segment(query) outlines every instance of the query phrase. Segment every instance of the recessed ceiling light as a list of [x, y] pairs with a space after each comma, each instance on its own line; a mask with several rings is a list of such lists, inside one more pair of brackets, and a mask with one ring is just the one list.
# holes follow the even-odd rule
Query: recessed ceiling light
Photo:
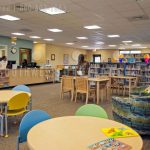
[[46, 13], [47, 14], [54, 15], [66, 13], [65, 11], [55, 7], [50, 7], [52, 8], [48, 8], [40, 9], [40, 11]]
[[140, 44], [134, 44], [131, 46], [136, 47], [138, 47], [142, 45]]
[[0, 20], [1, 19], [12, 21], [16, 21], [21, 19], [10, 15], [2, 15], [4, 16], [0, 16]]
[[138, 47], [141, 49], [145, 49], [149, 47], [147, 47]]
[[42, 40], [49, 41], [54, 41], [54, 39], [44, 39]]
[[124, 43], [132, 43], [134, 41], [121, 41]]
[[30, 36], [30, 38], [32, 38], [37, 39], [42, 37], [36, 36]]
[[65, 43], [68, 45], [73, 45], [75, 43]]
[[17, 33], [11, 33], [14, 35], [22, 36], [26, 34], [15, 32]]
[[33, 43], [35, 44], [39, 42], [35, 41]]
[[48, 29], [49, 31], [54, 32], [62, 32], [63, 30], [58, 29], [54, 28], [56, 29]]
[[86, 48], [90, 46], [82, 46], [82, 48]]
[[112, 38], [120, 37], [120, 35], [107, 35], [107, 37]]
[[75, 37], [78, 39], [82, 39], [80, 40], [84, 39], [82, 40], [87, 39], [89, 38], [86, 37]]
[[100, 29], [101, 27], [96, 25], [92, 25], [90, 26], [84, 26], [84, 28], [89, 29]]
[[109, 45], [109, 47], [116, 47], [116, 45]]
[[98, 41], [100, 42], [97, 42], [95, 43], [100, 45], [104, 44], [104, 42]]

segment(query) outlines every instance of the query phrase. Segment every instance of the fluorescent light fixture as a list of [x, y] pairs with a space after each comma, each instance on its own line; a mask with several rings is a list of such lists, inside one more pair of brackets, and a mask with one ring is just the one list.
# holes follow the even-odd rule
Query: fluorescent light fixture
[[119, 35], [107, 35], [107, 37], [112, 38], [116, 38], [121, 36]]
[[78, 39], [84, 40], [85, 39], [89, 39], [86, 37], [75, 37]]
[[130, 54], [130, 51], [120, 51], [120, 54]]
[[75, 43], [65, 43], [68, 45], [73, 45]]
[[33, 43], [35, 44], [39, 42], [35, 41]]
[[132, 51], [129, 53], [134, 54], [141, 54], [141, 51]]
[[59, 29], [53, 28], [55, 29], [48, 29], [49, 31], [54, 32], [60, 32], [64, 31]]
[[104, 42], [98, 41], [100, 42], [97, 42], [95, 43], [100, 45], [104, 44]]
[[54, 39], [44, 39], [42, 40], [49, 41], [54, 41]]
[[84, 26], [84, 28], [89, 29], [100, 29], [101, 27], [96, 25], [92, 25], [90, 26]]
[[14, 35], [22, 36], [26, 34], [15, 32], [17, 33], [11, 33]]
[[36, 36], [30, 36], [30, 38], [37, 39], [41, 38], [42, 37]]
[[131, 46], [136, 47], [138, 47], [142, 45], [140, 44], [134, 44]]
[[82, 46], [82, 48], [86, 48], [90, 46]]
[[46, 13], [47, 14], [54, 15], [66, 13], [65, 11], [55, 7], [50, 7], [52, 8], [48, 8], [40, 9], [40, 11]]
[[16, 21], [21, 19], [10, 15], [2, 15], [4, 16], [0, 16], [0, 20], [1, 19], [12, 21]]
[[109, 45], [109, 47], [116, 47], [116, 45]]
[[149, 47], [147, 47], [138, 47], [141, 49], [145, 49]]
[[134, 41], [121, 41], [124, 43], [132, 43]]

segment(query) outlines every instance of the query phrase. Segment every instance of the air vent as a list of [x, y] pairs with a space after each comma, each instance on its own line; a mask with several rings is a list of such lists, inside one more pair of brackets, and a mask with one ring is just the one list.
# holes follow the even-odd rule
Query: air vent
[[15, 3], [15, 11], [20, 12], [30, 12], [37, 11], [35, 9], [29, 6], [24, 5], [26, 4], [17, 3], [16, 5]]
[[127, 19], [130, 21], [138, 21], [149, 20], [149, 17], [146, 15], [140, 15], [138, 16], [134, 16]]
[[32, 30], [31, 29], [24, 28], [22, 29], [19, 30], [26, 33], [28, 32], [32, 32]]

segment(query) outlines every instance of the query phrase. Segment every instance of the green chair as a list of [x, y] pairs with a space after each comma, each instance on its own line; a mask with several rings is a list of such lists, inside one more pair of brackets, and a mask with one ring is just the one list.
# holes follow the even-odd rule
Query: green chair
[[76, 111], [75, 115], [78, 116], [90, 116], [102, 118], [108, 119], [108, 116], [105, 110], [101, 107], [97, 105], [93, 104], [87, 104], [82, 106]]

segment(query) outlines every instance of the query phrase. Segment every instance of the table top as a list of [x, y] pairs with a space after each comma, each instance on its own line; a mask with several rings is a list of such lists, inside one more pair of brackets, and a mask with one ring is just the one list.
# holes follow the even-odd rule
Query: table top
[[[85, 76], [80, 76], [83, 77], [88, 78], [88, 81], [98, 82], [109, 81], [109, 79], [107, 77], [106, 79], [102, 78], [93, 78]], [[77, 77], [81, 77], [79, 76], [73, 76], [74, 81], [76, 78]], [[60, 77], [61, 79], [63, 78], [61, 77]]]
[[19, 91], [7, 90], [0, 90], [0, 103], [7, 103], [11, 98], [19, 93], [27, 93], [30, 97], [31, 95], [31, 93]]
[[[43, 146], [45, 150], [88, 150], [88, 145], [92, 144], [98, 141], [103, 140], [107, 138], [100, 130], [101, 128], [114, 127], [126, 127], [126, 126], [120, 123], [110, 120], [106, 119], [102, 119], [94, 117], [69, 116], [67, 117], [61, 117], [48, 120], [38, 124], [31, 129], [28, 134], [27, 138], [27, 142], [30, 150], [43, 150]], [[131, 146], [132, 146], [132, 150], [138, 150], [142, 149], [143, 144], [142, 140], [140, 136], [137, 137], [123, 138], [119, 138], [117, 139]]]
[[136, 79], [136, 77], [126, 76], [109, 76], [112, 78], [125, 79]]

